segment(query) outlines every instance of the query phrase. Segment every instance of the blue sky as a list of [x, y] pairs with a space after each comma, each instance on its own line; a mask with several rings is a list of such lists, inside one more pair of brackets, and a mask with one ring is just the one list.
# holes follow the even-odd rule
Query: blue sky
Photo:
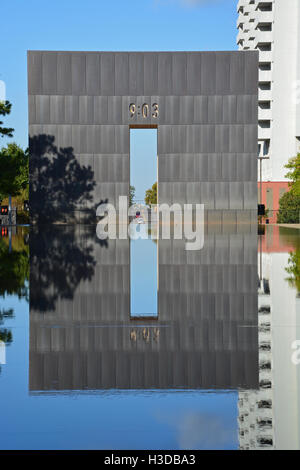
[[[28, 145], [27, 128], [27, 89], [26, 50], [127, 50], [231, 50], [236, 49], [236, 0], [87, 0], [83, 2], [78, 0], [51, 0], [51, 2], [42, 2], [38, 0], [15, 0], [11, 2], [1, 2], [1, 15], [0, 80], [5, 81], [7, 97], [13, 104], [13, 111], [5, 123], [15, 128], [15, 141], [24, 147]], [[7, 142], [2, 138], [0, 146]]]
[[147, 189], [151, 188], [154, 182], [157, 181], [157, 129], [131, 129], [130, 134], [130, 184], [135, 187], [135, 202], [141, 203], [144, 199], [145, 195]]

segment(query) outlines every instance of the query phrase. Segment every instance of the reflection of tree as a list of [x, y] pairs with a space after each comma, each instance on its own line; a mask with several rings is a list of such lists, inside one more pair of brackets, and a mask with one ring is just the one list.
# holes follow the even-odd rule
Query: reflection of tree
[[286, 279], [292, 287], [296, 288], [298, 293], [300, 293], [300, 251], [299, 249], [294, 252], [290, 254], [288, 262], [289, 266], [286, 269], [286, 271], [289, 275], [290, 276]]
[[10, 344], [12, 341], [13, 340], [11, 331], [6, 329], [0, 329], [0, 341], [4, 342], [6, 344]]
[[[10, 245], [9, 238], [4, 238], [0, 239], [0, 296], [4, 297], [7, 295], [16, 295], [20, 298], [24, 298], [28, 301], [29, 261], [29, 247], [27, 243], [28, 231], [27, 229], [17, 227], [17, 233], [12, 236], [11, 245], [11, 251], [9, 247]], [[0, 341], [4, 342], [6, 345], [10, 345], [13, 340], [12, 332], [6, 328], [0, 328]], [[14, 317], [14, 309], [0, 309], [0, 325], [4, 324], [6, 320]]]
[[23, 297], [28, 298], [29, 261], [29, 247], [24, 244], [19, 245], [18, 249], [14, 249], [9, 253], [9, 247], [4, 239], [0, 239], [0, 296], [11, 295], [18, 295], [19, 298]]
[[[38, 229], [33, 229], [30, 235], [30, 302], [31, 308], [44, 312], [54, 310], [56, 302], [59, 298], [68, 299], [72, 299], [75, 290], [81, 281], [85, 280], [89, 280], [93, 277], [95, 262], [93, 254], [93, 246], [88, 244], [88, 237], [79, 233], [75, 227], [55, 226], [46, 226], [41, 233]], [[95, 227], [93, 225], [93, 237], [96, 238]], [[106, 246], [106, 241], [102, 244]]]
[[[1, 328], [0, 331], [0, 341], [2, 341], [7, 344], [10, 344], [12, 341], [12, 334], [10, 330], [5, 329]], [[7, 309], [9, 310], [4, 310], [0, 311], [0, 325], [2, 325], [7, 318], [13, 318], [14, 314], [14, 313], [13, 309]]]
[[12, 309], [4, 310], [0, 311], [0, 325], [3, 324], [4, 320], [7, 318], [13, 318], [14, 316], [14, 310]]
[[94, 173], [91, 167], [82, 166], [78, 163], [71, 147], [63, 148], [57, 148], [54, 144], [55, 137], [43, 134], [31, 138], [29, 143], [30, 155], [30, 206], [31, 216], [34, 222], [46, 224], [47, 223], [63, 221], [69, 217], [73, 217], [76, 210], [85, 208], [87, 217], [95, 216], [95, 208], [87, 209], [85, 204], [92, 201], [92, 191], [95, 185], [94, 178]]

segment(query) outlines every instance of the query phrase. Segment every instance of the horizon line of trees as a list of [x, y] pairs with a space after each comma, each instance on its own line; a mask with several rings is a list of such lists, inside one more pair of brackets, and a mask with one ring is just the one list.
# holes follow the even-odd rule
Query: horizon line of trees
[[[16, 142], [8, 143], [8, 144], [0, 149], [0, 204], [4, 200], [13, 197], [20, 197], [22, 202], [29, 199], [29, 152], [28, 148], [24, 150]], [[0, 138], [6, 137], [13, 138], [14, 129], [9, 127], [5, 127], [3, 121], [0, 119]], [[6, 116], [10, 114], [12, 108], [12, 104], [8, 100], [0, 102], [0, 116]]]

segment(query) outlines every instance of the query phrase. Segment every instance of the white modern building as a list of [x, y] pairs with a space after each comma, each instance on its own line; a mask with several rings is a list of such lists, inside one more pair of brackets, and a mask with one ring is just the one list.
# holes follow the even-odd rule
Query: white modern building
[[238, 30], [237, 43], [240, 50], [259, 50], [259, 107], [258, 111], [259, 127], [259, 136], [258, 149], [260, 157], [269, 158], [262, 161], [263, 201], [270, 210], [278, 208], [278, 200], [287, 189], [287, 182], [285, 178], [286, 170], [284, 166], [290, 158], [300, 152], [300, 0], [271, 0], [267, 1], [251, 0], [239, 0], [237, 4], [238, 18], [237, 24]]

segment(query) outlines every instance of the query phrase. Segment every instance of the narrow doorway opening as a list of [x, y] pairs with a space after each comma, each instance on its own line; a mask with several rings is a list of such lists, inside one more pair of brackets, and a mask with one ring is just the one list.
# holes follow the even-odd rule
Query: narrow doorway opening
[[[132, 225], [135, 235], [130, 241], [130, 315], [131, 319], [157, 319], [158, 315], [158, 249], [157, 240], [153, 238], [152, 233], [153, 227], [150, 221], [149, 212], [151, 204], [157, 204], [157, 179], [158, 175], [157, 156], [157, 129], [146, 129], [130, 129], [130, 206], [134, 205]], [[156, 196], [155, 193], [155, 183], [156, 185]]]

